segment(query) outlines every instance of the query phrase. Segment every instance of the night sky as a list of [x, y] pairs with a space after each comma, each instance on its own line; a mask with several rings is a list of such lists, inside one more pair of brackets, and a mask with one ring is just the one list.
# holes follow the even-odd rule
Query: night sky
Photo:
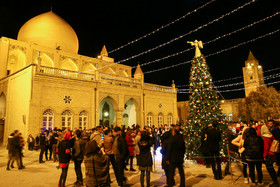
[[[24, 23], [33, 17], [51, 10], [67, 21], [74, 29], [79, 39], [79, 54], [93, 57], [97, 57], [104, 44], [109, 52], [156, 29], [184, 15], [210, 1], [211, 0], [174, 0], [170, 1], [154, 0], [135, 0], [73, 1], [60, 0], [54, 1], [41, 1], [7, 1], [1, 2], [0, 11], [0, 36], [16, 39], [18, 31]], [[271, 15], [280, 10], [279, 0], [256, 0], [255, 2], [224, 18], [214, 23], [159, 49], [123, 63], [132, 66], [139, 65], [192, 47], [186, 41], [201, 40], [205, 42], [240, 28]], [[250, 50], [259, 61], [265, 71], [280, 67], [280, 31], [278, 33], [214, 56], [208, 57], [206, 60], [214, 81], [242, 76], [242, 68]], [[140, 41], [108, 55], [118, 61], [155, 47], [170, 40], [195, 29], [252, 0], [218, 0], [190, 15], [178, 22]], [[280, 13], [273, 18], [237, 33], [204, 46], [201, 52], [205, 55], [230, 47], [276, 30], [280, 28]], [[188, 85], [190, 64], [186, 64], [153, 73], [145, 74], [145, 82], [170, 86], [173, 79], [176, 85]], [[194, 55], [194, 49], [183, 54], [142, 67], [143, 73], [153, 70], [191, 60]], [[244, 91], [221, 93], [225, 99], [244, 97]], [[229, 81], [215, 83], [216, 86], [244, 81], [240, 78]], [[178, 101], [188, 100], [188, 94], [178, 94]], [[280, 70], [265, 73], [264, 76], [279, 73]], [[219, 90], [242, 88], [242, 86], [222, 88]], [[276, 78], [265, 81], [266, 83], [280, 80]], [[274, 86], [280, 91], [280, 84]]]

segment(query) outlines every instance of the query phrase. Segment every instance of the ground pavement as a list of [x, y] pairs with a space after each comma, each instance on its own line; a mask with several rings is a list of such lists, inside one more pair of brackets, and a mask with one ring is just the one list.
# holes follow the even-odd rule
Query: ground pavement
[[[29, 151], [27, 150], [24, 154], [23, 162], [26, 168], [22, 170], [18, 170], [15, 162], [15, 168], [10, 171], [6, 171], [7, 156], [7, 152], [4, 147], [0, 147], [0, 186], [7, 187], [56, 187], [61, 173], [61, 169], [55, 169], [58, 164], [51, 161], [47, 161], [43, 164], [39, 164], [38, 160], [39, 156], [39, 151]], [[243, 178], [241, 175], [241, 165], [233, 162], [233, 179], [236, 180], [234, 184], [233, 183], [230, 175], [225, 176], [223, 180], [214, 180], [211, 168], [206, 168], [205, 166], [196, 164], [186, 163], [185, 168], [186, 186], [202, 187], [219, 186], [229, 187], [234, 186], [244, 186], [248, 187], [249, 185], [243, 183]], [[160, 158], [157, 158], [155, 172], [151, 172], [151, 186], [155, 187], [164, 186], [166, 181], [163, 170], [162, 171], [160, 163]], [[126, 186], [131, 186], [136, 187], [140, 186], [140, 172], [138, 171], [134, 172], [126, 171], [125, 175], [128, 179]], [[73, 162], [71, 162], [69, 167], [67, 179], [66, 186], [72, 186], [76, 179]], [[271, 184], [271, 179], [266, 170], [263, 166], [264, 182], [266, 187], [270, 182]], [[112, 168], [110, 170], [111, 179], [113, 180], [112, 187], [116, 187], [117, 185], [115, 177]], [[175, 186], [179, 186], [180, 179], [177, 170], [176, 172], [175, 181], [177, 185]], [[84, 164], [82, 164], [82, 170], [84, 176]], [[224, 174], [224, 164], [222, 168]]]

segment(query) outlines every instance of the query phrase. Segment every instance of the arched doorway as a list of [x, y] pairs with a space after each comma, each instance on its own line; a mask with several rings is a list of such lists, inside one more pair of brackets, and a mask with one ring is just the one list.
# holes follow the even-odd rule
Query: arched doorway
[[132, 126], [133, 124], [137, 124], [137, 120], [136, 122], [137, 117], [136, 106], [132, 99], [129, 99], [125, 104], [123, 112], [123, 120], [122, 124], [126, 126], [126, 127], [128, 126]]
[[100, 103], [99, 108], [99, 124], [106, 125], [107, 127], [107, 125], [111, 126], [116, 120], [116, 112], [115, 112], [113, 103], [109, 97], [105, 97]]
[[1, 93], [0, 96], [0, 144], [2, 144], [4, 137], [4, 130], [6, 111], [6, 97], [4, 93]]

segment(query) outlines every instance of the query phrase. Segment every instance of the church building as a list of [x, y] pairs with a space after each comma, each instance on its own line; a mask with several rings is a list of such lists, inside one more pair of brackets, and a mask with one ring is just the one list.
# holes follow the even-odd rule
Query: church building
[[26, 22], [19, 30], [17, 39], [13, 39], [2, 36], [0, 40], [0, 141], [6, 140], [9, 134], [17, 129], [22, 133], [25, 140], [29, 134], [35, 136], [39, 133], [41, 128], [49, 129], [66, 127], [72, 129], [80, 127], [84, 129], [92, 128], [100, 124], [131, 126], [133, 124], [158, 126], [177, 122], [177, 92], [174, 83], [169, 87], [146, 83], [144, 81], [144, 75], [139, 64], [133, 75], [131, 66], [115, 63], [114, 58], [109, 57], [105, 45], [97, 58], [78, 54], [79, 42], [77, 35], [71, 26], [54, 12], [50, 11], [39, 15]]

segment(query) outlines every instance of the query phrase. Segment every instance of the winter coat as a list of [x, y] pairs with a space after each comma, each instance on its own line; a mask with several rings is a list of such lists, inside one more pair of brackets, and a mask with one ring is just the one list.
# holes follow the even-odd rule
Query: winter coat
[[83, 140], [79, 138], [75, 140], [73, 150], [73, 159], [74, 159], [78, 161], [82, 161], [84, 157], [85, 151], [85, 144]]
[[18, 136], [14, 136], [14, 138], [12, 138], [11, 143], [9, 146], [10, 152], [11, 153], [13, 154], [11, 155], [15, 155], [21, 152], [20, 139], [20, 137]]
[[115, 154], [113, 152], [113, 144], [114, 140], [113, 137], [111, 137], [107, 135], [104, 136], [104, 141], [103, 146], [104, 144], [104, 150], [107, 155]]
[[246, 126], [243, 130], [241, 135], [237, 135], [239, 136], [234, 139], [234, 141], [233, 139], [231, 143], [236, 146], [238, 146], [238, 151], [240, 154], [244, 152], [245, 148], [243, 147], [244, 143], [244, 139], [242, 137], [244, 132], [246, 131], [244, 130], [248, 128]]
[[209, 128], [207, 131], [207, 140], [206, 140], [209, 151], [209, 152], [216, 153], [220, 151], [219, 147], [219, 143], [221, 140], [221, 132], [218, 130], [214, 128]]
[[176, 135], [171, 136], [168, 142], [167, 155], [166, 153], [167, 159], [167, 160], [173, 163], [183, 163], [184, 161], [184, 156], [186, 149], [185, 142], [182, 134], [178, 133], [174, 134]]
[[40, 136], [39, 143], [40, 141], [40, 146], [45, 146], [46, 144], [46, 137], [44, 133], [41, 133]]
[[134, 149], [135, 151], [134, 146], [134, 141], [131, 135], [129, 134], [128, 134], [125, 139], [126, 139], [126, 140], [128, 147], [129, 152], [129, 156], [135, 156]]
[[268, 154], [269, 155], [275, 155], [274, 153], [270, 151], [270, 148], [274, 139], [273, 135], [272, 137], [268, 138], [269, 137], [263, 137], [264, 147], [263, 158], [266, 158]]
[[140, 149], [140, 153], [138, 159], [138, 163], [140, 167], [145, 167], [152, 166], [153, 164], [152, 157], [151, 153], [150, 148], [153, 144], [153, 140], [151, 139], [148, 141], [141, 141], [141, 139], [138, 143], [139, 149]]
[[260, 137], [256, 135], [251, 135], [247, 137], [244, 142], [245, 153], [245, 157], [247, 161], [261, 161], [263, 160], [264, 144], [263, 139]]
[[160, 151], [162, 155], [162, 169], [168, 169], [167, 162], [166, 164], [167, 159], [167, 155], [166, 157], [168, 146], [168, 139], [166, 139], [162, 142], [161, 151]]
[[71, 153], [70, 155], [71, 149], [70, 151], [71, 145], [70, 141], [71, 137], [71, 134], [68, 130], [64, 135], [64, 140], [60, 141], [58, 145], [57, 152], [59, 155], [59, 159], [60, 167], [63, 168], [70, 164], [69, 163], [71, 159]]
[[115, 139], [113, 145], [113, 151], [116, 158], [118, 160], [124, 161], [127, 157], [129, 154], [129, 153], [126, 141], [125, 140], [121, 135], [118, 135]]
[[141, 136], [142, 135], [137, 135], [135, 138], [135, 148], [134, 146], [135, 151], [135, 155], [139, 155], [140, 154], [140, 150], [138, 144], [139, 140], [140, 142]]
[[[199, 149], [200, 152], [204, 154], [210, 153], [209, 152], [208, 145], [207, 144], [207, 140], [206, 136], [204, 135], [208, 132], [207, 131], [208, 128], [207, 128], [203, 130], [202, 129], [201, 141], [201, 145]], [[206, 140], [204, 139], [206, 138]]]

